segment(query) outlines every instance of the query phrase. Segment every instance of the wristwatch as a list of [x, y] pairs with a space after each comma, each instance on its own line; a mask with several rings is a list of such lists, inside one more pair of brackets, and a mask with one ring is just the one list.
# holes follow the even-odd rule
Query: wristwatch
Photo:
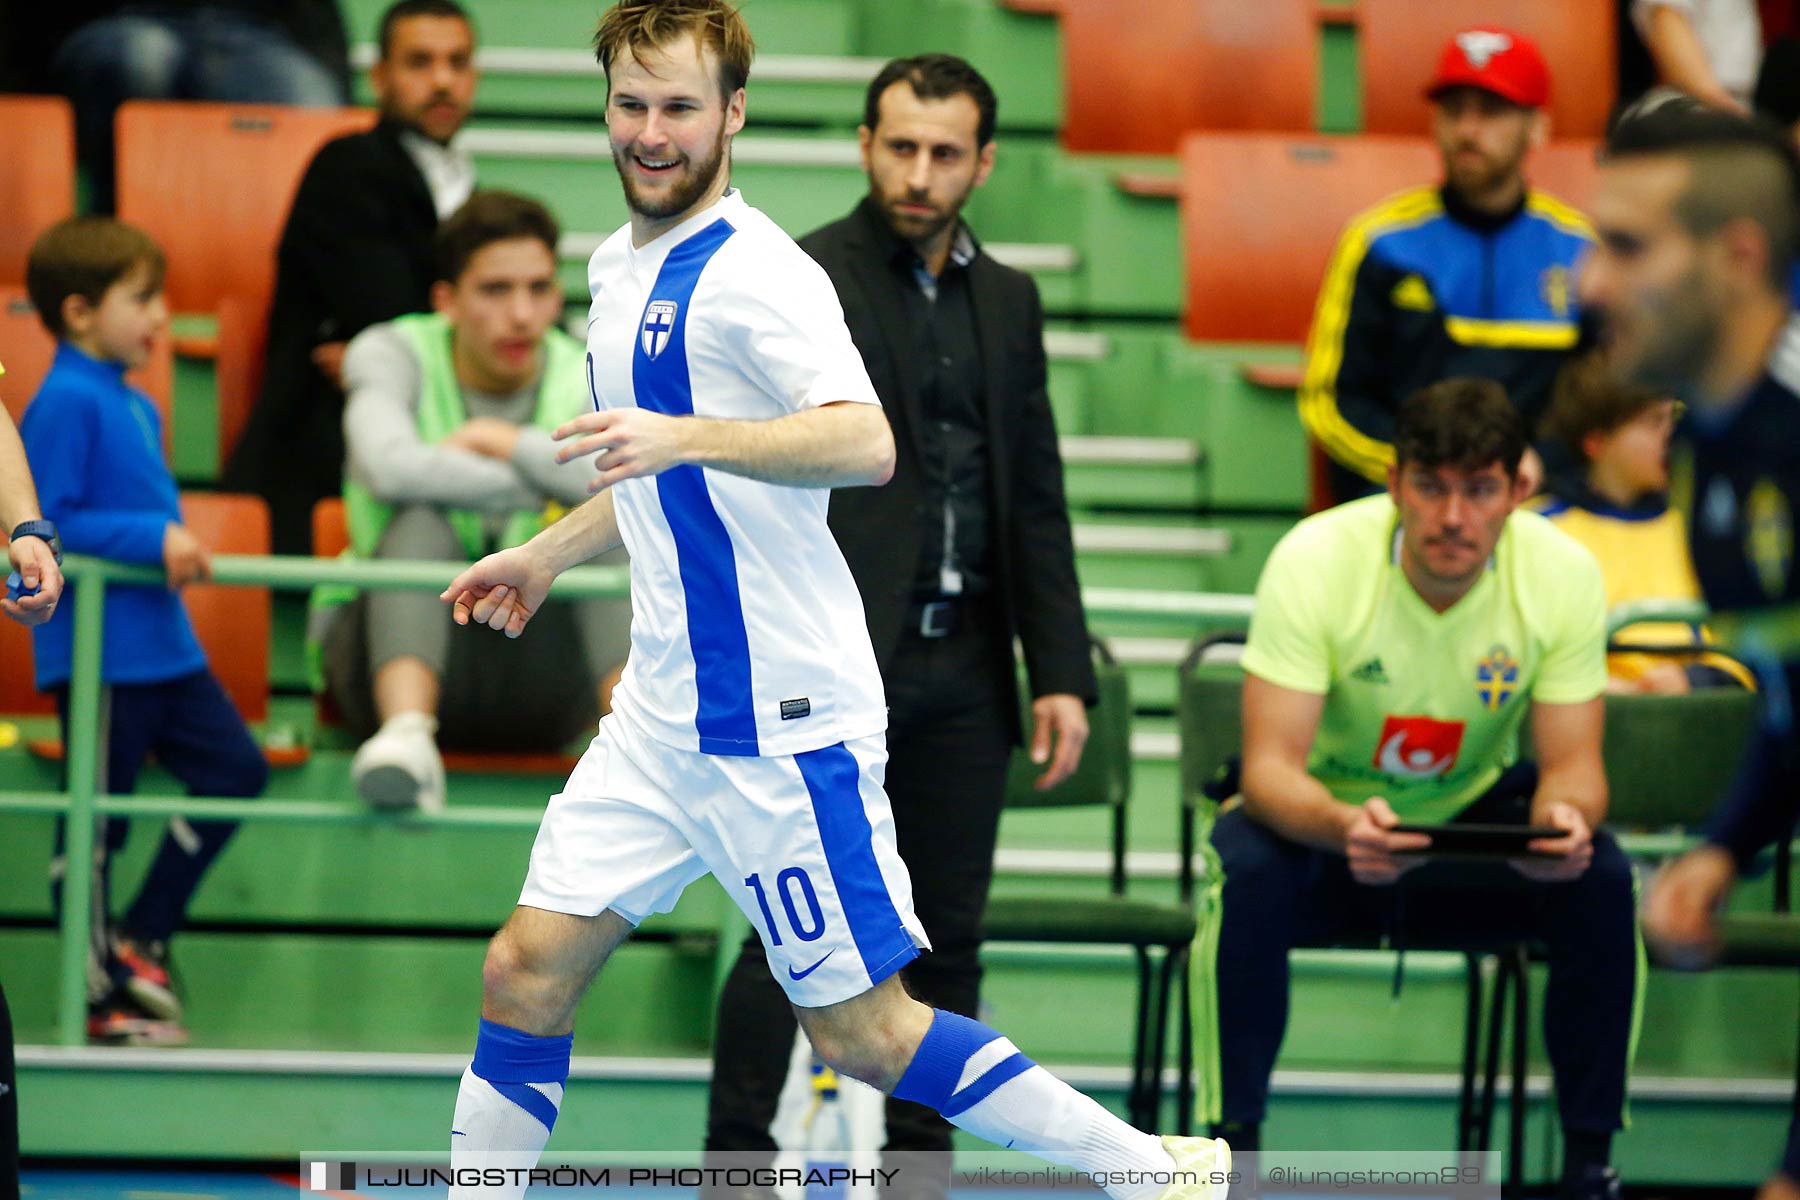
[[10, 539], [15, 541], [23, 537], [36, 537], [46, 542], [50, 548], [58, 565], [62, 563], [62, 546], [55, 525], [49, 520], [41, 518], [22, 522], [11, 531]]

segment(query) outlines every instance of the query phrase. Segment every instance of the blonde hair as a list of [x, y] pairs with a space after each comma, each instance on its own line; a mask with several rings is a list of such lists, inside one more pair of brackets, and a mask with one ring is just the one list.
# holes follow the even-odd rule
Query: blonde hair
[[629, 49], [637, 58], [646, 50], [665, 48], [686, 36], [695, 37], [717, 57], [722, 98], [727, 98], [746, 85], [755, 48], [751, 35], [738, 9], [726, 0], [619, 0], [600, 20], [593, 39], [596, 59], [609, 76], [612, 63], [621, 50]]

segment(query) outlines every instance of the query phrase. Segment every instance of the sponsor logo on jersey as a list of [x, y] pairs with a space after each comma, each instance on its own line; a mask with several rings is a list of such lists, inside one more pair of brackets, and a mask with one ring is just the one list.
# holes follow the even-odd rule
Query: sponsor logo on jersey
[[1409, 274], [1394, 287], [1390, 294], [1391, 303], [1397, 308], [1423, 312], [1434, 311], [1435, 302], [1428, 285], [1420, 275]]
[[1379, 685], [1385, 685], [1390, 682], [1379, 655], [1362, 663], [1351, 671], [1349, 677], [1353, 680], [1360, 682]]
[[1497, 645], [1477, 664], [1475, 674], [1477, 695], [1488, 711], [1498, 711], [1517, 690], [1520, 669], [1518, 661], [1511, 657], [1505, 647]]
[[648, 360], [655, 360], [665, 348], [674, 327], [679, 305], [675, 300], [652, 300], [645, 311], [640, 334], [642, 348]]
[[1421, 780], [1441, 777], [1453, 769], [1459, 753], [1466, 723], [1459, 721], [1441, 721], [1425, 716], [1389, 716], [1384, 722], [1373, 765], [1384, 774], [1404, 779]]
[[1745, 501], [1745, 551], [1765, 595], [1771, 599], [1786, 596], [1793, 556], [1794, 536], [1791, 506], [1782, 490], [1771, 479], [1758, 480]]

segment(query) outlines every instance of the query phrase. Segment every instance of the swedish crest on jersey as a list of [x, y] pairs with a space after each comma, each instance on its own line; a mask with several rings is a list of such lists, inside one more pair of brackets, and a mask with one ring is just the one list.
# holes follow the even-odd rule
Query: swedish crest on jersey
[[646, 357], [654, 361], [666, 347], [674, 328], [679, 305], [675, 300], [652, 300], [646, 307], [640, 330], [640, 345]]
[[1498, 711], [1516, 691], [1519, 679], [1519, 662], [1512, 657], [1504, 646], [1496, 645], [1476, 664], [1476, 689], [1478, 697], [1488, 711]]

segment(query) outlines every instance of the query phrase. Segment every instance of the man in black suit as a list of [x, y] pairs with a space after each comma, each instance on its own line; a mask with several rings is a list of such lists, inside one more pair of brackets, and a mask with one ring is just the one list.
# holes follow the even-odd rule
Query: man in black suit
[[[958, 214], [993, 167], [996, 98], [971, 65], [947, 54], [891, 61], [870, 85], [860, 140], [871, 192], [853, 213], [801, 240], [833, 279], [849, 326], [893, 427], [898, 454], [895, 476], [886, 487], [839, 490], [830, 501], [830, 525], [859, 584], [890, 707], [886, 787], [893, 804], [899, 845], [933, 949], [905, 972], [908, 989], [928, 1003], [973, 1017], [980, 984], [979, 944], [1009, 757], [1023, 735], [1012, 646], [1016, 635], [1024, 646], [1032, 694], [1032, 760], [1048, 765], [1037, 785], [1051, 788], [1076, 769], [1087, 734], [1086, 707], [1097, 695], [1075, 572], [1057, 439], [1047, 398], [1041, 305], [1032, 280], [986, 256]], [[774, 1148], [768, 1129], [788, 1064], [795, 1021], [753, 935], [747, 942], [721, 996], [707, 1144], [711, 1151], [766, 1153]], [[950, 1126], [928, 1108], [887, 1101], [889, 1162], [895, 1151], [948, 1151]], [[910, 1170], [900, 1178], [941, 1194], [948, 1178]]]
[[276, 286], [270, 314], [262, 392], [224, 476], [228, 489], [261, 493], [270, 503], [276, 553], [310, 553], [310, 509], [319, 498], [339, 495], [345, 454], [339, 372], [346, 342], [368, 326], [427, 308], [434, 269], [432, 245], [438, 222], [466, 201], [474, 186], [473, 164], [451, 143], [470, 113], [476, 81], [474, 27], [456, 0], [398, 0], [385, 11], [380, 26], [380, 56], [369, 72], [381, 118], [372, 131], [340, 137], [319, 148], [301, 181], [278, 248]]

